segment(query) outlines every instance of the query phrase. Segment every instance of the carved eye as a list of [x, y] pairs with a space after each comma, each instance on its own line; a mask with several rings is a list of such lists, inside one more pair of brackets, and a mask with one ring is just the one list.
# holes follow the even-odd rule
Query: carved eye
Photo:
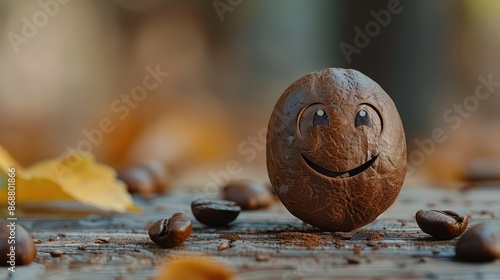
[[313, 126], [321, 125], [325, 126], [329, 126], [329, 120], [328, 116], [324, 110], [320, 109], [318, 110], [317, 110], [313, 118]]
[[372, 126], [371, 120], [366, 110], [360, 110], [357, 115], [355, 121], [355, 127], [357, 127], [361, 125], [364, 125], [370, 127]]

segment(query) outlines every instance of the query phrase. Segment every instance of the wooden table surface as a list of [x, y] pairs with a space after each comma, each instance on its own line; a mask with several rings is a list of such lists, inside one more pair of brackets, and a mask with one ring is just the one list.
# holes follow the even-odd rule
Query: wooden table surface
[[[148, 239], [146, 227], [150, 223], [180, 211], [192, 216], [189, 206], [193, 194], [186, 192], [177, 192], [147, 200], [135, 197], [136, 201], [144, 210], [144, 215], [117, 215], [105, 217], [99, 216], [81, 218], [41, 217], [20, 218], [18, 222], [44, 242], [37, 244], [38, 256], [31, 265], [17, 268], [17, 273], [8, 274], [6, 268], [1, 270], [0, 279], [150, 279], [162, 262], [170, 256], [192, 254], [208, 255], [228, 263], [238, 270], [240, 279], [462, 279], [500, 279], [500, 261], [487, 264], [468, 264], [454, 260], [454, 250], [457, 240], [437, 241], [420, 231], [414, 220], [414, 213], [420, 209], [448, 209], [468, 213], [471, 218], [470, 226], [486, 221], [500, 220], [500, 187], [483, 187], [463, 191], [423, 188], [404, 188], [395, 204], [372, 224], [346, 235], [323, 232], [306, 225], [289, 214], [278, 200], [270, 209], [242, 212], [230, 228], [214, 229], [205, 227], [193, 219], [193, 233], [182, 246], [172, 249], [160, 249]], [[313, 238], [318, 242], [307, 248], [303, 241], [285, 242], [278, 237], [283, 232], [304, 232], [304, 238]], [[62, 250], [65, 254], [61, 257], [53, 257], [48, 253], [53, 250]], [[239, 234], [239, 240], [229, 241], [225, 233]], [[225, 242], [231, 244], [228, 249], [219, 251], [218, 246]]]

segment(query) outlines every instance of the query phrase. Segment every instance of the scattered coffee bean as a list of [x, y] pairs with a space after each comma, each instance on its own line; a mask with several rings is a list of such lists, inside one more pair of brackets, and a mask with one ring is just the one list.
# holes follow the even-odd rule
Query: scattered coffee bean
[[194, 215], [197, 220], [202, 223], [206, 225], [214, 227], [218, 227], [225, 226], [235, 220], [240, 213], [241, 209], [235, 202], [231, 201], [219, 200], [199, 199], [191, 202], [191, 208]]
[[[13, 225], [12, 223], [8, 222], [0, 222], [0, 266], [11, 266], [10, 261], [12, 260], [15, 265], [25, 265], [31, 263], [37, 254], [37, 250], [35, 246], [34, 242], [28, 231], [18, 224]], [[8, 243], [9, 239], [9, 236], [12, 236], [15, 235], [15, 251], [13, 252], [10, 250], [13, 245]], [[12, 255], [15, 254], [15, 257], [8, 256], [8, 254]]]
[[119, 172], [117, 178], [125, 183], [129, 192], [133, 194], [150, 195], [154, 193], [155, 189], [155, 184], [154, 180], [148, 171], [143, 168], [139, 168], [133, 167]]
[[64, 253], [63, 251], [57, 250], [52, 250], [54, 251], [50, 251], [50, 255], [53, 257], [61, 257]]
[[166, 169], [165, 165], [161, 162], [156, 160], [150, 160], [141, 165], [149, 172], [153, 179], [154, 183], [155, 194], [156, 193], [166, 193], [170, 186], [170, 178], [169, 173]]
[[419, 210], [416, 214], [416, 221], [419, 227], [426, 233], [438, 239], [443, 240], [448, 240], [460, 236], [464, 232], [467, 227], [468, 223], [468, 216], [466, 215], [457, 213], [453, 211], [447, 210], [442, 211], [438, 210]]
[[500, 224], [491, 222], [474, 226], [466, 232], [464, 234], [457, 243], [456, 250], [456, 257], [461, 260], [469, 262], [488, 262], [493, 261], [496, 259], [500, 259]]
[[149, 227], [148, 233], [152, 241], [161, 247], [166, 248], [170, 248], [178, 246], [184, 242], [188, 238], [192, 231], [192, 225], [191, 221], [188, 216], [182, 213], [176, 213], [169, 219], [161, 219]]
[[119, 172], [117, 178], [126, 183], [129, 192], [138, 194], [147, 195], [166, 192], [170, 184], [170, 177], [165, 167], [161, 162], [154, 160], [150, 160], [141, 164], [132, 166]]
[[264, 185], [253, 181], [245, 180], [238, 181], [233, 181], [228, 184], [223, 190], [223, 199], [236, 202], [243, 210], [253, 210], [263, 208], [269, 206], [273, 202], [273, 198], [268, 188]]

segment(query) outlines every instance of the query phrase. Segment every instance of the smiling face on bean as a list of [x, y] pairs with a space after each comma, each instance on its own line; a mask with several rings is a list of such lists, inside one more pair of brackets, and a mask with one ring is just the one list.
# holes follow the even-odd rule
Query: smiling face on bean
[[278, 196], [291, 213], [308, 223], [323, 229], [345, 231], [351, 230], [371, 222], [394, 202], [402, 185], [406, 169], [406, 144], [401, 120], [393, 102], [380, 86], [364, 75], [354, 70], [349, 70], [329, 68], [306, 75], [291, 85], [284, 93], [276, 105], [269, 124], [267, 150], [267, 162], [269, 176]]
[[[378, 140], [383, 128], [380, 113], [372, 104], [364, 103], [354, 106], [350, 104], [322, 103], [309, 104], [299, 113], [297, 129], [298, 140], [297, 146], [302, 157], [309, 167], [321, 175], [333, 178], [345, 178], [355, 176], [370, 168], [376, 160], [379, 152], [377, 148]], [[360, 156], [358, 151], [365, 146], [368, 150]], [[342, 121], [343, 118], [351, 119], [351, 123]], [[344, 133], [352, 134], [346, 140]], [[330, 166], [332, 161], [336, 162], [335, 166]], [[364, 158], [363, 154], [368, 154], [368, 158]], [[329, 155], [328, 158], [322, 155]]]

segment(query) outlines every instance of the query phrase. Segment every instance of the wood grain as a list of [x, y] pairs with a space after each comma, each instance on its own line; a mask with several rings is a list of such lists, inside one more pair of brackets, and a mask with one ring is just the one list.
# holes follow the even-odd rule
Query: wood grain
[[[449, 191], [426, 188], [404, 188], [395, 204], [373, 223], [349, 234], [338, 234], [320, 231], [305, 224], [288, 213], [278, 201], [267, 210], [242, 212], [230, 228], [216, 229], [207, 228], [195, 221], [192, 235], [182, 246], [172, 249], [161, 249], [149, 240], [146, 229], [149, 223], [181, 211], [192, 217], [189, 207], [193, 193], [180, 192], [147, 200], [136, 198], [137, 203], [146, 211], [143, 215], [124, 215], [80, 218], [42, 217], [19, 218], [19, 222], [43, 242], [36, 245], [39, 252], [32, 265], [17, 268], [17, 273], [8, 274], [6, 269], [0, 270], [0, 279], [150, 279], [160, 265], [166, 258], [178, 255], [195, 254], [209, 255], [227, 262], [238, 270], [240, 279], [372, 279], [376, 278], [393, 279], [496, 279], [500, 273], [499, 261], [488, 264], [470, 264], [458, 262], [453, 258], [456, 240], [444, 241], [434, 240], [419, 229], [414, 220], [414, 213], [420, 209], [448, 209], [468, 213], [471, 218], [469, 227], [484, 221], [500, 220], [500, 187], [487, 187], [461, 191]], [[314, 235], [313, 246], [306, 246], [303, 240], [284, 240], [282, 232], [299, 232]], [[64, 251], [63, 256], [51, 257], [50, 251]], [[229, 243], [229, 248], [222, 250], [217, 249], [221, 243]], [[238, 238], [229, 238], [227, 233], [236, 234]]]

